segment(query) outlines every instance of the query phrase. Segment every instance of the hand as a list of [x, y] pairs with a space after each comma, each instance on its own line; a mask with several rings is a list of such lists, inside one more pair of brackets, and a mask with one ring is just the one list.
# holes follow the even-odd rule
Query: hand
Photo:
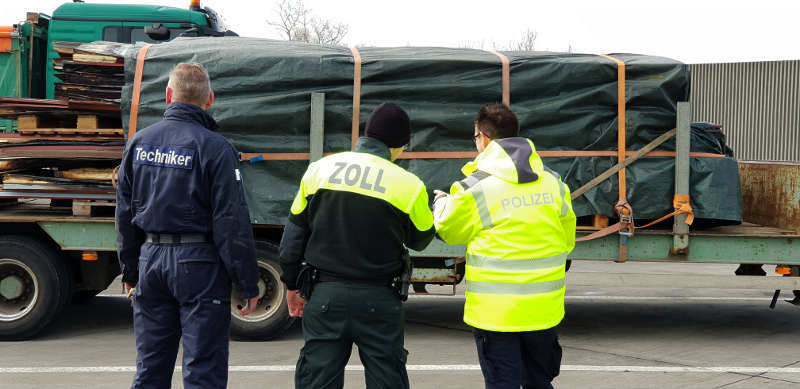
[[132, 294], [135, 289], [135, 284], [127, 282], [123, 282], [124, 286], [126, 297], [130, 299]]
[[258, 303], [259, 298], [260, 297], [256, 296], [248, 299], [244, 299], [244, 306], [240, 311], [241, 316], [246, 316], [254, 311]]
[[304, 309], [306, 302], [299, 294], [299, 290], [289, 290], [287, 293], [287, 303], [289, 308], [289, 312], [291, 317], [302, 317]]
[[433, 192], [436, 197], [444, 195], [445, 196], [449, 194], [441, 190], [435, 189], [434, 188]]

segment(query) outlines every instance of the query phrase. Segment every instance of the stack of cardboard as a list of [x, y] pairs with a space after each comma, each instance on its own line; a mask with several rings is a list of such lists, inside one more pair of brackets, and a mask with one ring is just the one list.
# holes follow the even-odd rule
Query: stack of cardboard
[[80, 44], [69, 42], [54, 42], [53, 47], [60, 57], [54, 60], [53, 67], [61, 83], [55, 85], [55, 98], [74, 103], [85, 104], [95, 106], [119, 107], [122, 86], [124, 85], [124, 64], [123, 55], [125, 49], [128, 45], [111, 42], [98, 41], [98, 42]]
[[53, 42], [54, 49], [61, 55], [53, 64], [56, 76], [63, 82], [55, 85], [56, 100], [0, 98], [0, 117], [16, 119], [18, 123], [18, 133], [0, 135], [0, 198], [23, 199], [33, 198], [48, 199], [54, 204], [73, 203], [73, 210], [86, 209], [88, 200], [106, 205], [114, 201], [114, 169], [119, 163], [124, 145], [119, 112], [120, 93], [124, 82], [124, 65], [121, 58], [125, 45], [106, 42], [85, 43]]

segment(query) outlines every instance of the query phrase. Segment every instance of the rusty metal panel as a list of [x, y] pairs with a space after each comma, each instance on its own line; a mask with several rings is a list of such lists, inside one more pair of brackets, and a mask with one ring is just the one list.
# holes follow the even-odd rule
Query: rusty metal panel
[[455, 269], [456, 268], [413, 268], [411, 278], [411, 282], [416, 283], [441, 283], [445, 284], [450, 283], [456, 283], [460, 281]]
[[743, 203], [743, 221], [769, 226], [793, 230], [800, 235], [800, 163], [773, 163], [739, 162]]
[[705, 64], [690, 64], [691, 78], [691, 98], [693, 121], [704, 121], [720, 124], [738, 160], [800, 162], [800, 100], [800, 60], [784, 61]]

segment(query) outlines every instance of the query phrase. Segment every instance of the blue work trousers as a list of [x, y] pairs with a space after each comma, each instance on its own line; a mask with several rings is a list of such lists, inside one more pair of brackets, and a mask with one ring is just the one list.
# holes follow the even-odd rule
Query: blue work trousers
[[477, 347], [480, 365], [484, 376], [485, 388], [490, 389], [553, 389], [551, 382], [560, 372], [560, 367], [562, 356], [562, 349], [558, 342], [556, 328], [538, 331], [518, 332], [495, 332], [474, 328], [473, 332]]
[[207, 243], [187, 244], [155, 244], [145, 243], [142, 247], [139, 263], [139, 279], [133, 299], [134, 329], [136, 337], [137, 356], [137, 370], [132, 389], [170, 388], [180, 338], [183, 340], [183, 361], [182, 368], [184, 388], [189, 389], [212, 388], [225, 388], [227, 384], [229, 345], [231, 281], [213, 245]]

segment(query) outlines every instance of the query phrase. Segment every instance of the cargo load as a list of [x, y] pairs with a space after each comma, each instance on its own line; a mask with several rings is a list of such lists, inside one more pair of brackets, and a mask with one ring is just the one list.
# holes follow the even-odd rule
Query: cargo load
[[[209, 71], [216, 98], [210, 112], [220, 125], [219, 131], [242, 153], [242, 170], [253, 224], [285, 224], [292, 199], [309, 160], [311, 92], [324, 93], [324, 154], [349, 150], [354, 141], [354, 127], [362, 132], [369, 113], [382, 102], [393, 102], [404, 108], [411, 118], [412, 134], [407, 151], [398, 163], [421, 177], [429, 189], [446, 189], [461, 176], [460, 167], [476, 154], [472, 137], [474, 115], [483, 104], [497, 102], [507, 102], [520, 119], [521, 135], [532, 140], [547, 166], [559, 173], [574, 191], [619, 162], [618, 150], [624, 149], [629, 155], [675, 127], [677, 101], [688, 101], [690, 76], [687, 65], [667, 58], [632, 54], [597, 55], [541, 52], [498, 52], [469, 49], [405, 47], [395, 48], [349, 48], [262, 39], [226, 38], [185, 38], [146, 47], [140, 43], [125, 52], [125, 84], [121, 99], [122, 120], [127, 134], [159, 121], [165, 108], [164, 95], [170, 70], [179, 62], [201, 62]], [[718, 127], [700, 124], [692, 126], [690, 203], [698, 223], [733, 224], [742, 222], [741, 195], [737, 164]], [[674, 137], [626, 168], [623, 195], [632, 207], [636, 219], [655, 219], [673, 211], [675, 142]], [[602, 215], [617, 218], [616, 205], [621, 187], [615, 174], [573, 201], [577, 216]], [[141, 72], [139, 84], [136, 80], [137, 65]]]

